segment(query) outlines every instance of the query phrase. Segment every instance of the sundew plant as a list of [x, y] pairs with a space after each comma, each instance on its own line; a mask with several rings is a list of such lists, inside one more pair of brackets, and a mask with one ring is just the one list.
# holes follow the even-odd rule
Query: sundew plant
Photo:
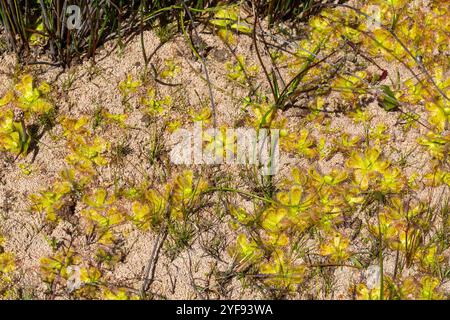
[[[450, 2], [433, 0], [305, 1], [288, 0], [272, 1], [29, 1], [13, 0], [0, 3], [0, 299], [332, 299], [393, 300], [449, 299], [450, 295]], [[255, 135], [276, 130], [278, 171], [262, 175], [260, 161], [251, 161], [252, 151], [258, 149], [249, 137], [247, 148], [237, 146], [239, 128]], [[195, 159], [197, 152], [240, 159], [218, 163]], [[193, 132], [180, 148], [177, 132]], [[194, 162], [173, 161], [188, 155]]]

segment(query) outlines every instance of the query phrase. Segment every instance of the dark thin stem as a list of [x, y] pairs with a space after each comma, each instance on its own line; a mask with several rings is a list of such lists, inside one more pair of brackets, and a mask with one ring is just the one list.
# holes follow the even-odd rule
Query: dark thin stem
[[[196, 54], [200, 60], [202, 62], [208, 86], [208, 89], [212, 111], [213, 121], [213, 127], [216, 128], [217, 126], [216, 112], [216, 108], [212, 87], [206, 62], [202, 55], [199, 54], [191, 38], [191, 44]], [[190, 11], [189, 7], [186, 5], [185, 0], [181, 1], [192, 23], [194, 23], [194, 20]], [[195, 25], [193, 25], [193, 31], [198, 40], [200, 38], [197, 32]]]

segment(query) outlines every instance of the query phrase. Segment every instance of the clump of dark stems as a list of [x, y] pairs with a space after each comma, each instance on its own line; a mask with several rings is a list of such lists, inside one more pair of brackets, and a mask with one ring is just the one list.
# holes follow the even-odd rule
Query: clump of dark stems
[[[288, 19], [294, 20], [302, 18], [302, 13], [307, 11], [316, 0], [227, 1], [207, 0], [161, 0], [155, 1], [147, 0], [19, 0], [1, 0], [0, 5], [0, 23], [6, 35], [9, 49], [15, 52], [22, 61], [29, 64], [42, 63], [34, 60], [31, 56], [30, 38], [32, 34], [44, 36], [44, 48], [50, 55], [53, 64], [65, 67], [71, 65], [74, 60], [86, 58], [95, 58], [96, 49], [108, 40], [116, 39], [118, 45], [122, 45], [135, 34], [157, 25], [161, 26], [174, 22], [180, 23], [180, 12], [185, 12], [186, 6], [190, 8], [190, 15], [186, 15], [183, 21], [188, 22], [191, 18], [195, 19], [205, 13], [212, 15], [216, 7], [237, 3], [257, 8], [257, 13], [268, 18], [271, 25], [276, 21]], [[79, 28], [69, 30], [67, 22], [74, 12], [68, 12], [68, 8], [74, 5], [80, 8], [80, 23]], [[42, 31], [35, 31], [39, 25], [43, 25]]]

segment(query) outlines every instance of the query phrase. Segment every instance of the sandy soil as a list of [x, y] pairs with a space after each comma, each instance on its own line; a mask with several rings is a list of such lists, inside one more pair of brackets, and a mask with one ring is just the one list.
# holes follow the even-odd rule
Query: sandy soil
[[[144, 70], [140, 38], [135, 38], [122, 50], [111, 50], [115, 43], [109, 42], [98, 53], [95, 64], [90, 61], [85, 61], [67, 70], [46, 66], [26, 67], [24, 71], [36, 74], [39, 79], [48, 81], [56, 91], [54, 99], [60, 114], [65, 114], [76, 118], [85, 115], [92, 116], [100, 106], [110, 113], [128, 113], [127, 125], [138, 129], [125, 132], [113, 126], [105, 126], [97, 129], [99, 134], [108, 138], [112, 145], [125, 141], [131, 151], [120, 165], [102, 168], [99, 183], [110, 186], [118, 175], [124, 184], [138, 184], [146, 176], [157, 184], [162, 174], [145, 158], [152, 137], [142, 132], [154, 132], [160, 136], [163, 129], [160, 122], [148, 123], [143, 116], [137, 98], [130, 99], [130, 107], [126, 111], [117, 85], [130, 74], [137, 78], [143, 75]], [[14, 252], [23, 271], [19, 286], [31, 292], [35, 297], [44, 298], [45, 286], [40, 279], [39, 262], [41, 257], [51, 254], [48, 238], [64, 236], [66, 226], [62, 223], [52, 230], [47, 230], [43, 217], [29, 211], [29, 195], [41, 190], [53, 182], [63, 168], [66, 149], [62, 143], [54, 138], [59, 129], [55, 128], [53, 132], [44, 135], [39, 144], [39, 151], [32, 163], [33, 173], [28, 176], [23, 175], [9, 154], [0, 154], [0, 208], [2, 220], [2, 232], [8, 239], [5, 249]], [[177, 36], [157, 50], [150, 62], [157, 68], [161, 68], [165, 59], [172, 58], [182, 69], [172, 82], [181, 85], [171, 86], [159, 84], [152, 80], [150, 70], [149, 83], [156, 88], [160, 97], [171, 96], [174, 102], [168, 118], [181, 120], [186, 128], [190, 128], [189, 109], [201, 110], [202, 103], [208, 106], [210, 100], [202, 63], [194, 57], [182, 36]], [[242, 99], [249, 94], [250, 88], [236, 84], [226, 78], [227, 71], [223, 63], [236, 55], [246, 56], [248, 65], [259, 65], [252, 39], [247, 36], [237, 36], [233, 54], [215, 35], [201, 33], [201, 38], [211, 50], [206, 57], [207, 65], [217, 109], [217, 122], [220, 126], [235, 127], [242, 120]], [[173, 260], [163, 254], [158, 264], [152, 290], [156, 297], [176, 299], [187, 299], [200, 298], [199, 293], [194, 290], [188, 268], [192, 267], [194, 280], [204, 284], [215, 261], [204, 250], [197, 239], [189, 252], [183, 252]], [[124, 245], [129, 251], [125, 260], [106, 276], [111, 282], [139, 289], [144, 269], [151, 253], [155, 239], [154, 235], [137, 231], [130, 226], [125, 226], [130, 234]], [[416, 138], [427, 131], [420, 126], [407, 133], [395, 125], [398, 119], [379, 107], [375, 101], [366, 106], [372, 117], [370, 125], [385, 124], [392, 139], [391, 159], [397, 160], [405, 150], [413, 150], [413, 165], [408, 168], [407, 175], [413, 171], [428, 172], [430, 160], [429, 155], [417, 148]], [[334, 294], [328, 298], [350, 298], [349, 288], [352, 284], [372, 275], [351, 269], [336, 268], [333, 273], [336, 280]], [[13, 55], [1, 54], [0, 59], [0, 97], [11, 85], [11, 76], [19, 66]], [[364, 127], [352, 122], [346, 115], [330, 117], [330, 131], [355, 135], [364, 135]], [[248, 298], [259, 298], [259, 294], [243, 287], [237, 279], [227, 286], [227, 292], [211, 292], [209, 297]], [[280, 171], [275, 179], [281, 181], [296, 166], [305, 166], [304, 160], [282, 152], [280, 162]], [[324, 172], [345, 166], [342, 154], [337, 154], [328, 159], [318, 161], [315, 165], [318, 171]], [[154, 52], [160, 41], [153, 31], [148, 31], [143, 34], [147, 54]], [[294, 129], [305, 122], [299, 122], [299, 110], [290, 110], [285, 113], [288, 129]], [[261, 86], [259, 90], [268, 92], [269, 88], [260, 67], [259, 73], [253, 82]], [[235, 169], [224, 165], [213, 170], [241, 178]], [[233, 259], [223, 252], [224, 261], [218, 262], [217, 269], [225, 270]], [[386, 272], [392, 273], [395, 257], [386, 257]], [[387, 65], [388, 74], [405, 73], [399, 66]], [[305, 125], [317, 138], [320, 133], [313, 122]], [[312, 291], [299, 298], [322, 297]], [[269, 65], [270, 59], [266, 51], [262, 50], [264, 62]], [[32, 160], [30, 155], [17, 163], [29, 164]], [[170, 168], [171, 174], [182, 171], [182, 166]], [[74, 214], [79, 214], [82, 207], [78, 204]], [[332, 142], [333, 133], [327, 137], [328, 144]], [[163, 135], [163, 142], [169, 149], [169, 143]], [[355, 249], [364, 247], [354, 242]], [[202, 168], [206, 173], [214, 169]], [[287, 78], [287, 70], [281, 71]]]

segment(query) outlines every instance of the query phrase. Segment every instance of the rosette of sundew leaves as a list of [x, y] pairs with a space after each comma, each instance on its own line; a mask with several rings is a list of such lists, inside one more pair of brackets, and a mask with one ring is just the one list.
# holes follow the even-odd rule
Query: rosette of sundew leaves
[[446, 100], [440, 97], [435, 101], [428, 101], [425, 106], [425, 107], [428, 112], [428, 121], [440, 132], [444, 131], [448, 125], [450, 118], [450, 103]]
[[218, 28], [218, 34], [222, 39], [228, 43], [234, 43], [235, 41], [232, 35], [232, 31], [247, 34], [249, 34], [253, 31], [250, 25], [245, 19], [241, 19], [239, 15], [239, 10], [240, 10], [238, 6], [227, 6], [223, 7], [216, 11], [213, 18], [209, 20], [209, 23]]
[[23, 154], [27, 153], [31, 140], [30, 136], [26, 133], [26, 128], [21, 121], [15, 121], [14, 116], [13, 110], [8, 110], [0, 116], [0, 150], [7, 151], [17, 155]]
[[71, 275], [69, 266], [75, 266], [80, 264], [81, 260], [80, 256], [76, 254], [73, 250], [67, 250], [63, 248], [59, 248], [59, 249], [51, 255], [40, 258], [40, 271], [43, 281], [51, 286], [56, 279], [59, 278], [67, 281]]
[[39, 115], [49, 112], [53, 107], [51, 103], [46, 99], [46, 95], [50, 92], [51, 88], [46, 82], [42, 82], [39, 87], [35, 87], [33, 78], [29, 75], [24, 75], [21, 80], [20, 83], [15, 86], [16, 96], [16, 100], [17, 106], [21, 109], [26, 113], [29, 113]]
[[234, 220], [230, 222], [230, 226], [234, 229], [238, 229], [239, 225], [249, 226], [256, 221], [256, 217], [249, 213], [244, 209], [239, 207], [239, 208], [234, 206], [230, 207], [230, 213]]
[[423, 215], [426, 211], [426, 207], [422, 204], [409, 202], [406, 204], [402, 199], [395, 197], [389, 201], [389, 205], [385, 206], [384, 210], [379, 213], [379, 221], [369, 225], [369, 230], [376, 236], [380, 235], [389, 247], [394, 250], [399, 250], [407, 255], [407, 259], [411, 259], [415, 257], [415, 252], [419, 249], [420, 233], [419, 225], [424, 225]]
[[71, 151], [71, 152], [66, 159], [67, 163], [71, 165], [78, 170], [89, 174], [95, 174], [94, 166], [104, 166], [108, 164], [108, 159], [106, 159], [104, 155], [106, 151], [110, 149], [110, 143], [104, 140], [103, 138], [95, 136], [96, 137], [90, 137], [76, 136], [72, 141], [68, 141], [68, 145]]
[[331, 186], [333, 187], [338, 185], [345, 181], [348, 177], [348, 173], [345, 171], [341, 171], [337, 169], [333, 169], [327, 174], [320, 174], [315, 168], [311, 168], [308, 172], [313, 181], [313, 183], [318, 190], [325, 186]]
[[317, 199], [316, 194], [312, 194], [302, 186], [294, 185], [286, 192], [281, 192], [277, 193], [276, 197], [279, 202], [279, 205], [274, 206], [274, 211], [269, 210], [269, 214], [265, 216], [263, 224], [268, 230], [272, 231], [273, 228], [277, 228], [278, 223], [284, 221], [280, 226], [288, 227], [292, 227], [296, 230], [301, 231], [305, 230], [312, 223], [315, 218], [312, 210], [310, 210], [314, 205]]
[[177, 176], [173, 184], [172, 189], [173, 194], [171, 214], [176, 218], [183, 218], [185, 209], [190, 207], [196, 204], [200, 199], [202, 192], [206, 190], [209, 184], [201, 177], [195, 178], [192, 171], [188, 170]]
[[336, 151], [339, 151], [344, 153], [348, 153], [358, 147], [361, 142], [361, 137], [359, 136], [352, 136], [345, 132], [340, 134], [340, 137], [334, 137], [333, 139], [333, 143], [336, 147]]
[[316, 144], [315, 140], [311, 137], [310, 132], [306, 129], [301, 129], [300, 132], [294, 132], [287, 135], [286, 139], [283, 139], [282, 146], [288, 151], [293, 151], [302, 156], [308, 158], [312, 158], [316, 157], [318, 153], [316, 149]]
[[275, 108], [271, 105], [265, 102], [260, 103], [254, 103], [250, 104], [252, 112], [251, 116], [252, 116], [249, 120], [251, 125], [258, 130], [258, 129], [263, 128], [269, 128], [277, 116]]
[[120, 82], [119, 85], [119, 89], [123, 96], [127, 97], [131, 94], [136, 92], [138, 88], [143, 84], [140, 80], [134, 80], [132, 75], [128, 73], [127, 78], [127, 79]]
[[444, 158], [448, 156], [450, 144], [450, 137], [441, 135], [433, 132], [429, 132], [424, 136], [420, 136], [417, 140], [418, 143], [426, 148], [427, 152], [434, 158], [440, 160], [444, 160]]
[[237, 143], [236, 145], [237, 137], [237, 133], [233, 131], [233, 133], [227, 132], [227, 128], [224, 126], [214, 131], [213, 130], [214, 134], [210, 134], [207, 132], [204, 133], [203, 140], [206, 144], [204, 151], [206, 152], [206, 154], [216, 159], [224, 159], [229, 156], [234, 157], [237, 153]]
[[241, 233], [236, 237], [236, 243], [228, 248], [228, 252], [230, 256], [234, 258], [238, 266], [238, 269], [245, 269], [254, 264], [258, 264], [263, 256], [263, 252], [254, 239], [250, 238], [250, 240], [245, 234]]
[[264, 280], [263, 281], [268, 284], [289, 291], [295, 290], [295, 285], [302, 282], [306, 273], [306, 267], [297, 263], [292, 259], [288, 257], [288, 254], [281, 250], [275, 250], [272, 254], [269, 262], [261, 264], [260, 269], [260, 273]]
[[348, 101], [355, 101], [358, 96], [367, 92], [367, 84], [365, 80], [367, 77], [367, 72], [363, 71], [359, 71], [352, 75], [338, 75], [332, 84], [332, 89], [340, 92], [340, 96]]
[[80, 280], [83, 285], [80, 289], [81, 289], [79, 294], [83, 296], [94, 298], [96, 297], [100, 290], [99, 285], [102, 281], [102, 272], [97, 268], [93, 266], [89, 266], [87, 267], [83, 267], [79, 269]]
[[354, 179], [355, 184], [365, 191], [369, 188], [369, 184], [373, 183], [375, 181], [373, 179], [379, 176], [379, 174], [383, 174], [390, 165], [389, 161], [383, 160], [381, 156], [381, 151], [376, 148], [370, 148], [365, 150], [364, 155], [357, 152], [353, 152], [350, 157], [346, 163], [347, 167], [353, 169]]
[[193, 109], [189, 110], [189, 113], [191, 117], [194, 122], [203, 122], [201, 123], [206, 124], [210, 123], [212, 116], [211, 108], [207, 107], [204, 108], [203, 108], [198, 112], [197, 112]]
[[440, 267], [443, 262], [445, 262], [445, 257], [440, 248], [438, 248], [439, 244], [428, 244], [430, 245], [418, 247], [416, 254], [414, 258], [420, 262], [422, 270], [426, 271], [431, 273], [440, 271]]
[[87, 117], [81, 117], [78, 119], [62, 118], [61, 122], [70, 152], [65, 161], [79, 172], [84, 174], [91, 175], [95, 174], [95, 166], [105, 166], [109, 161], [105, 158], [105, 154], [110, 148], [110, 143], [99, 136], [95, 136], [87, 127], [88, 121]]
[[336, 232], [336, 233], [327, 239], [320, 247], [320, 251], [321, 255], [328, 256], [332, 262], [344, 262], [350, 258], [350, 253], [348, 248], [350, 243], [350, 240], [341, 234]]
[[246, 58], [242, 55], [238, 55], [236, 63], [227, 62], [225, 66], [228, 71], [227, 76], [230, 80], [236, 81], [241, 84], [244, 85], [247, 83], [248, 79], [254, 78], [258, 73], [259, 69], [257, 65], [252, 65], [248, 66], [246, 63]]
[[96, 241], [101, 244], [106, 245], [112, 245], [115, 239], [115, 234], [113, 229], [125, 220], [125, 216], [116, 204], [116, 197], [113, 195], [108, 195], [108, 192], [104, 188], [100, 188], [93, 191], [91, 195], [85, 194], [83, 197], [83, 203], [88, 207], [81, 211], [81, 215], [86, 219], [87, 225], [86, 233], [88, 234], [95, 235]]
[[118, 88], [121, 94], [122, 98], [122, 103], [126, 108], [130, 107], [129, 102], [130, 99], [132, 94], [136, 93], [138, 89], [142, 86], [142, 81], [138, 80], [135, 80], [131, 74], [128, 74], [126, 80], [123, 80], [119, 82]]
[[170, 106], [172, 102], [172, 100], [170, 96], [166, 96], [162, 99], [158, 99], [155, 88], [151, 88], [147, 90], [147, 95], [141, 98], [140, 103], [147, 108], [146, 111], [151, 115], [158, 115], [163, 114], [166, 110], [166, 108]]
[[[132, 202], [130, 219], [139, 229], [144, 230], [158, 228], [163, 222], [165, 218], [169, 218], [170, 221], [174, 221], [186, 219], [189, 209], [197, 205], [200, 199], [202, 192], [206, 190], [208, 186], [207, 182], [202, 178], [194, 179], [194, 173], [191, 171], [185, 171], [178, 175], [172, 183], [166, 184], [162, 191], [155, 189], [148, 188], [144, 186], [138, 190], [133, 191], [133, 195], [129, 195], [134, 201]], [[171, 210], [166, 213], [169, 208]]]
[[164, 218], [163, 214], [165, 209], [166, 209], [167, 203], [166, 195], [159, 192], [153, 189], [150, 189], [145, 191], [140, 199], [133, 201], [131, 209], [132, 213], [130, 217], [133, 223], [141, 230], [145, 231], [151, 228], [158, 227]]
[[46, 219], [53, 222], [57, 221], [59, 218], [58, 213], [66, 204], [68, 199], [68, 195], [73, 191], [73, 187], [71, 183], [67, 181], [56, 181], [50, 188], [46, 190], [41, 191], [35, 194], [30, 194], [30, 199], [32, 204], [31, 209], [33, 211], [46, 214]]
[[431, 172], [427, 173], [424, 177], [426, 180], [426, 184], [433, 187], [437, 187], [442, 185], [445, 184], [449, 186], [450, 186], [450, 173], [442, 170], [440, 169], [436, 169]]
[[378, 147], [383, 144], [387, 143], [390, 139], [390, 135], [386, 133], [388, 128], [385, 124], [379, 124], [373, 128], [369, 130], [369, 139], [374, 142], [374, 145]]
[[31, 75], [24, 75], [18, 84], [11, 90], [6, 93], [0, 100], [0, 109], [3, 111], [0, 117], [0, 149], [11, 152], [18, 155], [26, 155], [31, 141], [31, 137], [28, 133], [26, 123], [34, 118], [48, 113], [53, 110], [53, 105], [46, 99], [51, 89], [47, 82], [42, 82], [39, 87], [34, 86], [34, 81]]
[[181, 68], [177, 62], [173, 59], [168, 59], [164, 61], [164, 65], [163, 69], [160, 74], [160, 77], [163, 79], [170, 79], [176, 77], [176, 76], [181, 70]]

